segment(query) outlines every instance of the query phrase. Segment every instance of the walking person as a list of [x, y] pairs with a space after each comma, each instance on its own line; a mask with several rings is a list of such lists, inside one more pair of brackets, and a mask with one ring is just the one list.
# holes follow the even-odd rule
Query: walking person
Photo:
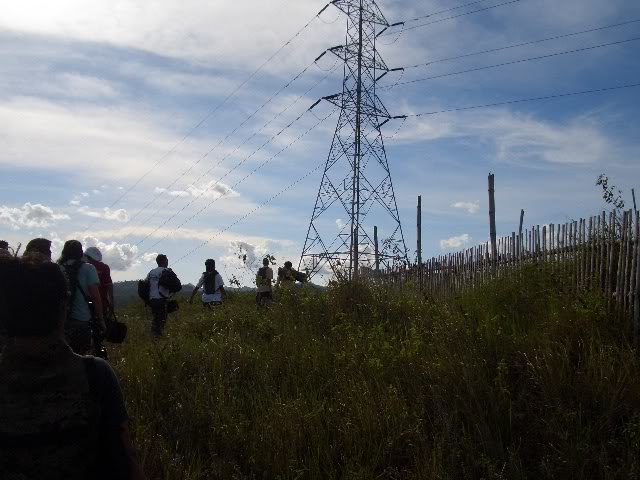
[[103, 313], [103, 307], [99, 289], [100, 285], [98, 275], [95, 267], [83, 261], [84, 252], [81, 243], [76, 240], [69, 240], [64, 245], [61, 256], [58, 262], [66, 273], [70, 289], [68, 320], [65, 324], [65, 333], [68, 343], [74, 352], [80, 355], [85, 355], [92, 351], [94, 331], [98, 335], [104, 335], [106, 328]]
[[291, 288], [295, 285], [297, 272], [292, 268], [292, 262], [286, 261], [283, 268], [278, 268], [278, 286], [285, 288]]
[[152, 323], [151, 330], [154, 337], [162, 337], [170, 309], [173, 311], [173, 304], [177, 307], [177, 303], [170, 298], [182, 289], [181, 283], [177, 276], [168, 266], [169, 264], [167, 256], [163, 254], [159, 254], [156, 258], [157, 267], [151, 270], [147, 276], [147, 281], [149, 285], [149, 304], [151, 308], [152, 316]]
[[[97, 247], [89, 247], [84, 252], [83, 260], [95, 268], [99, 279], [99, 287], [105, 321], [106, 324], [114, 319], [113, 282], [110, 273], [110, 267], [106, 264], [102, 262], [102, 254]], [[95, 331], [94, 332], [93, 338], [94, 344], [94, 355], [102, 358], [107, 359], [107, 351], [103, 344], [104, 338]]]
[[137, 460], [129, 437], [128, 416], [117, 376], [108, 363], [101, 359], [75, 355], [64, 340], [64, 325], [69, 296], [67, 279], [58, 265], [48, 262], [41, 262], [28, 257], [0, 263], [0, 325], [11, 337], [0, 358], [0, 477], [4, 480], [50, 480], [121, 479], [144, 480], [145, 476]]
[[270, 258], [263, 258], [263, 266], [258, 271], [256, 275], [256, 284], [257, 288], [256, 299], [256, 303], [259, 308], [269, 307], [273, 301], [273, 293], [272, 289], [273, 279], [273, 271], [270, 267]]
[[192, 292], [189, 303], [192, 303], [193, 299], [199, 290], [204, 287], [202, 295], [202, 303], [204, 307], [211, 308], [222, 305], [226, 294], [222, 277], [216, 269], [215, 264], [215, 260], [211, 259], [207, 259], [205, 262], [205, 271]]

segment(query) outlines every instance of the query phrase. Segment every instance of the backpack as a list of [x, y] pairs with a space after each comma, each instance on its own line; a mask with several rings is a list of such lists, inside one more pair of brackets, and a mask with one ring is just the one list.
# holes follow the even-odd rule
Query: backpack
[[218, 273], [215, 269], [213, 272], [202, 272], [205, 277], [204, 282], [204, 290], [205, 294], [214, 294], [217, 290], [215, 284], [215, 280]]
[[172, 294], [179, 293], [182, 289], [182, 285], [179, 279], [175, 273], [169, 268], [165, 268], [161, 274], [158, 282], [158, 286], [164, 288]]
[[149, 304], [150, 296], [150, 283], [148, 279], [142, 279], [138, 281], [137, 293], [138, 291], [138, 296], [142, 299], [146, 306], [150, 305]]
[[260, 286], [268, 284], [267, 272], [269, 267], [264, 266], [260, 268], [259, 269], [257, 273], [256, 280], [257, 285]]

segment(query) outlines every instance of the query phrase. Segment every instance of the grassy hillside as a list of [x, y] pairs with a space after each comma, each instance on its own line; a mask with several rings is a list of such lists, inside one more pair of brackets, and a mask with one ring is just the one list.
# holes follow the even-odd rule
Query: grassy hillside
[[526, 280], [490, 286], [444, 304], [411, 295], [341, 285], [322, 293], [301, 291], [294, 296], [284, 295], [269, 313], [257, 313], [251, 296], [236, 296], [221, 310], [206, 313], [198, 306], [185, 306], [169, 321], [166, 340], [152, 341], [143, 311], [132, 308], [121, 315], [131, 326], [131, 341], [110, 354], [120, 376], [133, 420], [132, 431], [150, 477], [170, 479], [253, 478], [293, 479], [297, 478], [400, 479], [640, 478], [640, 390], [639, 361], [626, 328], [607, 316], [604, 305], [595, 297], [571, 298], [560, 291], [553, 276], [531, 269]]

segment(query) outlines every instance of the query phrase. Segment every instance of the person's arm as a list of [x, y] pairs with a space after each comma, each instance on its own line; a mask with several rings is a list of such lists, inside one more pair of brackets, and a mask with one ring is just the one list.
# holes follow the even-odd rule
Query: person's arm
[[106, 330], [106, 325], [104, 319], [103, 305], [101, 297], [99, 288], [99, 284], [93, 284], [89, 286], [89, 295], [91, 299], [94, 306], [95, 312], [97, 318], [98, 326], [103, 334]]
[[199, 290], [200, 287], [196, 286], [193, 290], [191, 295], [189, 299], [189, 303], [192, 303], [194, 298]]
[[196, 286], [195, 286], [189, 299], [189, 303], [192, 303], [193, 299], [199, 290], [203, 285], [204, 283], [205, 275], [202, 275], [202, 276]]
[[146, 477], [137, 457], [135, 450], [131, 442], [127, 420], [120, 427], [121, 436], [120, 437], [126, 453], [129, 459], [131, 480], [146, 480]]

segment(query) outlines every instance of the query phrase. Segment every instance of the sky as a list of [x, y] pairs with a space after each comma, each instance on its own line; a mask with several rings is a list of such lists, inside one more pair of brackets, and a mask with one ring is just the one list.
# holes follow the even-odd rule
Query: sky
[[[316, 17], [326, 1], [124, 0], [7, 0], [0, 7], [0, 237], [15, 246], [39, 235], [53, 239], [56, 255], [66, 239], [100, 247], [117, 280], [138, 279], [153, 267], [155, 255], [163, 252], [184, 283], [196, 282], [207, 258], [214, 258], [224, 279], [250, 283], [254, 266], [264, 254], [298, 263], [338, 116], [325, 101], [308, 113], [315, 100], [341, 91], [342, 68], [330, 53], [313, 63], [322, 52], [345, 41], [346, 18], [334, 5]], [[517, 229], [521, 209], [525, 210], [525, 225], [543, 225], [593, 215], [606, 208], [595, 182], [605, 172], [631, 206], [631, 189], [640, 186], [640, 87], [613, 91], [394, 120], [382, 128], [407, 248], [415, 256], [417, 195], [423, 196], [423, 259], [486, 242], [489, 233], [487, 174], [495, 173], [498, 235], [507, 235]], [[634, 0], [522, 0], [468, 15], [458, 15], [507, 2], [489, 0], [394, 27], [378, 38], [378, 52], [390, 68], [432, 63], [388, 74], [380, 83], [379, 96], [391, 115], [406, 115], [640, 83], [640, 5]], [[377, 2], [390, 24], [470, 3], [461, 0]], [[449, 58], [622, 23], [618, 26], [519, 47], [454, 59]], [[327, 218], [336, 235], [346, 217]], [[587, 50], [523, 62], [517, 61], [595, 46]], [[248, 267], [236, 257], [246, 252]], [[492, 68], [483, 67], [510, 62], [518, 63]]]

